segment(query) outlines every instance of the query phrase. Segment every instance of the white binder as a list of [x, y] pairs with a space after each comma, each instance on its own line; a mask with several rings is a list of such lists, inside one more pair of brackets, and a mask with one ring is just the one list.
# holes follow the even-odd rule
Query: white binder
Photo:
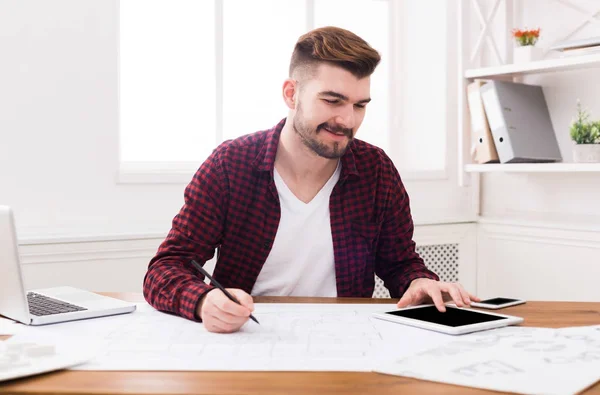
[[556, 162], [562, 159], [555, 133], [552, 124], [542, 87], [533, 85], [502, 81], [490, 81], [480, 88], [481, 96], [497, 151], [501, 163], [517, 163]]
[[469, 108], [472, 142], [473, 160], [478, 163], [499, 163], [498, 155], [490, 129], [481, 98], [480, 89], [484, 84], [483, 80], [470, 83], [467, 87], [467, 100]]

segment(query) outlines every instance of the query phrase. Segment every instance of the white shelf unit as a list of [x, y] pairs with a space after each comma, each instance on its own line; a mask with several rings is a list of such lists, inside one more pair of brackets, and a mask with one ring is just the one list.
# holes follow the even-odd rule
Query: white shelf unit
[[[469, 82], [479, 79], [511, 79], [535, 74], [579, 70], [587, 68], [600, 68], [600, 53], [591, 55], [569, 55], [568, 57], [542, 60], [523, 64], [509, 64], [500, 66], [471, 69], [465, 70], [464, 79]], [[474, 164], [464, 163], [464, 173], [510, 172], [535, 173], [546, 172], [550, 173], [567, 172], [600, 172], [600, 163], [561, 163], [535, 163], [525, 164], [521, 163], [491, 164]]]
[[520, 77], [526, 75], [574, 70], [578, 70], [586, 68], [600, 67], [600, 53], [596, 54], [582, 55], [571, 55], [560, 58], [541, 60], [524, 64], [509, 64], [500, 66], [471, 69], [465, 70], [464, 77], [470, 80], [479, 79], [491, 79], [503, 77]]
[[550, 173], [573, 172], [600, 172], [600, 163], [507, 163], [505, 164], [469, 164], [465, 165], [465, 172], [470, 173], [508, 172], [529, 173]]
[[[487, 80], [494, 79], [515, 81], [525, 76], [544, 73], [566, 72], [591, 68], [600, 68], [600, 53], [586, 54], [577, 55], [573, 54], [558, 58], [545, 59], [524, 64], [512, 64], [512, 46], [507, 45], [506, 52], [502, 57], [488, 28], [495, 11], [485, 19], [476, 1], [472, 0], [471, 4], [478, 12], [481, 24], [481, 32], [474, 51], [468, 56], [469, 44], [466, 36], [469, 17], [469, 2], [460, 2], [460, 18], [459, 25], [462, 38], [459, 42], [460, 46], [461, 72], [460, 77], [463, 91], [459, 99], [459, 104], [462, 109], [459, 113], [459, 158], [462, 162], [459, 169], [459, 182], [461, 186], [471, 185], [472, 177], [480, 173], [497, 172], [541, 173], [582, 172], [600, 172], [600, 164], [568, 163], [494, 164], [473, 164], [469, 155], [470, 143], [468, 136], [470, 135], [469, 117], [467, 109], [466, 92], [467, 84], [475, 80]], [[498, 66], [475, 68], [467, 68], [476, 60], [476, 55], [480, 52], [484, 42], [489, 43], [495, 54], [498, 61], [505, 64]], [[513, 21], [513, 5], [511, 0], [504, 0], [505, 10], [505, 23], [507, 32]], [[494, 0], [494, 9], [499, 7], [503, 0]], [[506, 39], [511, 40], [507, 35]]]

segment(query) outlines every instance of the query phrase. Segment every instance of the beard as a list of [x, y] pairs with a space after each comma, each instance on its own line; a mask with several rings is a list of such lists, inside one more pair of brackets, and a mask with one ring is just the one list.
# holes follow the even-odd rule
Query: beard
[[[349, 144], [353, 139], [353, 133], [352, 129], [344, 128], [338, 125], [331, 125], [326, 122], [319, 125], [314, 129], [309, 126], [305, 120], [300, 104], [298, 104], [298, 108], [292, 125], [295, 132], [301, 139], [304, 145], [319, 156], [328, 159], [340, 159], [345, 153]], [[329, 133], [323, 129], [325, 128], [334, 133], [343, 133], [348, 139], [347, 143], [333, 142], [331, 145], [320, 141], [316, 138], [320, 132]]]

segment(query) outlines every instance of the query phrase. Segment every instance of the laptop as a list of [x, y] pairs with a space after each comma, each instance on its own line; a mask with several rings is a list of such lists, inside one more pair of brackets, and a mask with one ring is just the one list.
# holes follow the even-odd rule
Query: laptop
[[0, 315], [20, 322], [27, 325], [43, 325], [133, 312], [137, 306], [132, 303], [101, 295], [81, 289], [67, 286], [25, 291], [22, 276], [14, 219], [11, 208], [6, 206], [0, 206]]

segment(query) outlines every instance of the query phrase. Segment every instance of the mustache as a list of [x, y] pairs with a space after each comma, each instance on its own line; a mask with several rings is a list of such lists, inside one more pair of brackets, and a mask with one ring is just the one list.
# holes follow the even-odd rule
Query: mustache
[[327, 128], [329, 130], [334, 133], [342, 133], [349, 138], [353, 138], [353, 130], [349, 128], [344, 128], [340, 126], [336, 125], [330, 125], [326, 123], [322, 123], [324, 124], [320, 124], [317, 128], [317, 132], [320, 132], [323, 128]]

